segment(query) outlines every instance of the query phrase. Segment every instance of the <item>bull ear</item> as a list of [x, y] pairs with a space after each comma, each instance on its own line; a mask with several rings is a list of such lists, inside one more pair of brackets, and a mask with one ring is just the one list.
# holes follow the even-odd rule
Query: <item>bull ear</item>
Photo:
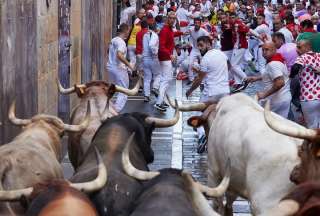
[[116, 91], [116, 86], [113, 84], [111, 84], [108, 89], [106, 93], [108, 98], [108, 99], [112, 98]]
[[204, 123], [203, 119], [199, 116], [193, 116], [189, 118], [187, 122], [189, 126], [194, 127], [192, 128], [197, 128], [203, 125], [204, 125]]
[[78, 97], [82, 97], [84, 95], [86, 87], [82, 86], [80, 86], [74, 85], [76, 93], [77, 93]]

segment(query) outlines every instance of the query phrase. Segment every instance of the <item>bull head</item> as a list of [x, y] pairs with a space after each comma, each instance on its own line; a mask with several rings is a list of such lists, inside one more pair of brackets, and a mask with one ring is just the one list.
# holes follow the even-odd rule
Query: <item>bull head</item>
[[[57, 81], [57, 85], [60, 93], [65, 95], [77, 92], [79, 97], [84, 94], [86, 90], [89, 86], [89, 84], [84, 84], [76, 85], [73, 87], [65, 89], [61, 84], [58, 78]], [[125, 94], [129, 96], [134, 96], [138, 93], [141, 83], [142, 79], [140, 76], [139, 79], [136, 84], [134, 88], [132, 89], [123, 88], [123, 87], [116, 85], [115, 84], [113, 89], [112, 87], [112, 96], [114, 92], [119, 92]], [[110, 84], [106, 83], [105, 84], [106, 86], [110, 86]], [[110, 94], [110, 93], [107, 92], [107, 94]], [[108, 96], [110, 95], [106, 95]]]
[[20, 126], [25, 126], [37, 121], [42, 120], [43, 120], [54, 125], [59, 128], [65, 131], [72, 132], [79, 132], [84, 130], [88, 127], [90, 118], [91, 108], [89, 101], [88, 103], [86, 116], [85, 118], [80, 125], [71, 125], [63, 123], [62, 120], [57, 117], [46, 115], [37, 115], [30, 119], [20, 119], [15, 116], [16, 104], [15, 100], [14, 100], [9, 109], [9, 120], [14, 124]]
[[[200, 211], [200, 215], [207, 216], [212, 216], [217, 215], [212, 209], [205, 198], [202, 193], [204, 193], [208, 196], [215, 197], [219, 197], [223, 195], [226, 191], [229, 185], [231, 173], [231, 167], [230, 160], [228, 160], [226, 170], [226, 174], [219, 186], [215, 188], [211, 188], [193, 180], [190, 174], [183, 171], [181, 175], [185, 179], [190, 182], [191, 188], [191, 195], [193, 199], [194, 204], [197, 206], [199, 211]], [[130, 160], [129, 155], [130, 145], [133, 140], [135, 133], [133, 133], [126, 144], [125, 148], [122, 154], [122, 164], [125, 171], [128, 175], [136, 179], [141, 180], [150, 180], [160, 175], [160, 172], [156, 171], [157, 172], [139, 170], [133, 166]]]
[[[81, 183], [69, 183], [70, 187], [71, 187], [86, 193], [91, 193], [99, 190], [103, 187], [104, 187], [107, 181], [107, 171], [102, 159], [97, 149], [95, 149], [95, 151], [98, 163], [98, 173], [97, 178], [89, 182]], [[32, 194], [34, 190], [33, 186], [28, 188], [15, 190], [5, 191], [0, 191], [0, 201], [17, 201], [19, 200], [23, 197], [29, 198]]]
[[[130, 160], [129, 155], [130, 145], [133, 140], [135, 133], [133, 133], [126, 144], [125, 148], [122, 154], [122, 164], [125, 171], [128, 175], [139, 180], [150, 180], [160, 175], [160, 172], [156, 171], [157, 172], [139, 170], [133, 166]], [[219, 186], [215, 188], [210, 188], [207, 186], [200, 184], [202, 183], [196, 182], [194, 183], [199, 190], [209, 196], [216, 197], [221, 196], [224, 194], [228, 187], [230, 181], [231, 171], [231, 164], [229, 159], [226, 166], [226, 174]]]

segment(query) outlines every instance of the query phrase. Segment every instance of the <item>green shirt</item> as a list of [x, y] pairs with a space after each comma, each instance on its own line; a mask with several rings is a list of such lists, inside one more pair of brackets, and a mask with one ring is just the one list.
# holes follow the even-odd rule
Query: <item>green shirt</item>
[[297, 42], [303, 40], [309, 40], [311, 42], [312, 50], [313, 51], [319, 53], [320, 53], [320, 33], [316, 32], [315, 33], [311, 32], [303, 32], [305, 33], [300, 33], [298, 36], [296, 40]]

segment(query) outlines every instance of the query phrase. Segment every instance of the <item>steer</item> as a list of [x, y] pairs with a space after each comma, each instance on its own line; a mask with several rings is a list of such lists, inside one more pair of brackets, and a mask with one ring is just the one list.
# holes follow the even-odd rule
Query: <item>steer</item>
[[83, 156], [87, 150], [95, 133], [103, 121], [108, 118], [119, 114], [113, 109], [112, 104], [109, 100], [111, 99], [115, 92], [120, 92], [132, 96], [137, 94], [141, 83], [141, 77], [137, 83], [135, 87], [131, 90], [112, 84], [110, 84], [104, 81], [93, 81], [86, 84], [74, 85], [76, 86], [66, 89], [63, 88], [59, 81], [57, 81], [59, 92], [63, 94], [67, 94], [76, 93], [80, 99], [79, 103], [73, 110], [71, 114], [71, 123], [78, 124], [84, 118], [86, 111], [89, 100], [91, 104], [91, 110], [90, 123], [87, 129], [79, 133], [72, 134], [69, 138], [69, 142], [68, 149], [69, 158], [74, 168], [77, 168]]
[[[37, 183], [53, 179], [58, 179], [64, 177], [60, 163], [61, 151], [62, 148], [60, 139], [63, 135], [64, 131], [73, 132], [79, 132], [83, 130], [89, 125], [90, 105], [85, 120], [79, 125], [68, 125], [63, 123], [59, 118], [47, 115], [37, 115], [30, 119], [18, 119], [15, 115], [15, 102], [10, 106], [9, 113], [9, 118], [13, 124], [23, 126], [23, 131], [9, 143], [0, 147], [0, 189], [7, 190], [19, 189], [29, 187]], [[6, 211], [20, 213], [25, 210], [17, 203], [10, 204], [6, 202], [4, 205], [0, 204], [0, 215], [11, 215]]]
[[95, 204], [98, 211], [101, 216], [107, 215], [110, 216], [128, 216], [131, 209], [131, 204], [135, 199], [141, 188], [141, 183], [135, 179], [127, 176], [123, 170], [121, 162], [121, 155], [126, 143], [134, 131], [136, 135], [130, 150], [130, 156], [135, 166], [143, 170], [148, 170], [148, 164], [153, 162], [154, 156], [151, 146], [151, 138], [153, 130], [157, 127], [170, 127], [177, 123], [179, 119], [179, 110], [176, 109], [174, 119], [160, 119], [152, 117], [142, 113], [129, 113], [118, 115], [106, 120], [99, 128], [92, 141], [91, 145], [84, 158], [84, 162], [78, 168], [75, 175], [72, 179], [73, 183], [85, 180], [92, 177], [93, 154], [93, 147], [97, 147], [102, 155], [109, 174], [109, 179], [107, 185], [102, 190], [95, 194], [92, 194], [91, 199]]
[[73, 216], [79, 215], [94, 216], [98, 215], [95, 209], [87, 197], [81, 191], [88, 193], [91, 193], [100, 189], [106, 184], [107, 178], [107, 172], [102, 160], [97, 151], [96, 152], [98, 160], [98, 174], [95, 180], [90, 181], [90, 182], [74, 184], [64, 180], [57, 179], [39, 183], [32, 187], [22, 189], [7, 191], [0, 191], [0, 201], [19, 201], [23, 198], [30, 203], [29, 207], [26, 213], [27, 216], [54, 216], [56, 215]]
[[143, 180], [144, 181], [142, 190], [139, 196], [133, 204], [133, 212], [129, 215], [134, 216], [147, 216], [151, 215], [156, 216], [168, 215], [177, 216], [217, 216], [218, 214], [209, 206], [208, 202], [202, 194], [203, 193], [213, 197], [222, 196], [225, 192], [228, 186], [230, 178], [230, 161], [228, 161], [228, 165], [225, 171], [226, 175], [223, 180], [217, 188], [210, 188], [194, 181], [190, 175], [181, 170], [174, 169], [170, 168], [161, 170], [156, 172], [148, 172], [135, 168], [130, 161], [129, 154], [130, 143], [131, 143], [134, 136], [134, 133], [129, 139], [122, 155], [122, 161], [125, 172], [130, 176], [139, 180]]
[[[290, 174], [293, 169], [300, 161], [298, 154], [298, 147], [302, 145], [302, 140], [295, 138], [282, 135], [269, 128], [264, 119], [264, 109], [254, 99], [244, 94], [240, 93], [222, 98], [216, 107], [206, 114], [206, 122], [210, 129], [208, 136], [208, 182], [210, 186], [217, 185], [224, 174], [223, 165], [229, 157], [231, 160], [231, 171], [232, 175], [227, 193], [227, 203], [224, 209], [222, 199], [214, 199], [214, 205], [221, 214], [224, 210], [226, 215], [232, 215], [232, 204], [238, 195], [251, 201], [251, 210], [254, 215], [262, 214], [278, 204], [278, 203], [294, 186], [290, 181]], [[294, 123], [287, 120], [288, 125], [300, 128], [302, 127]], [[207, 104], [194, 104], [193, 107], [205, 108]], [[271, 114], [275, 119], [286, 120], [275, 114]], [[190, 122], [199, 122], [195, 116]], [[181, 106], [181, 110], [187, 110], [188, 106]]]

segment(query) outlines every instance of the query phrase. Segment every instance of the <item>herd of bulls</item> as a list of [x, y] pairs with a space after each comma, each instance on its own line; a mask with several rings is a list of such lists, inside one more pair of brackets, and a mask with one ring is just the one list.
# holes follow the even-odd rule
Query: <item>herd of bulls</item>
[[[9, 216], [23, 215], [34, 216], [96, 216], [159, 216], [197, 216], [232, 215], [232, 203], [239, 195], [250, 201], [252, 214], [273, 216], [298, 215], [320, 215], [320, 183], [318, 183], [320, 172], [318, 164], [320, 159], [320, 131], [316, 129], [308, 129], [284, 119], [269, 111], [268, 102], [265, 110], [252, 98], [241, 93], [225, 97], [219, 103], [179, 104], [168, 97], [169, 104], [176, 110], [173, 119], [159, 119], [140, 112], [118, 114], [112, 107], [110, 100], [116, 91], [130, 95], [137, 95], [141, 80], [139, 80], [134, 88], [130, 90], [101, 81], [95, 81], [65, 89], [57, 81], [60, 94], [78, 94], [79, 102], [72, 112], [70, 125], [64, 123], [57, 117], [41, 114], [29, 119], [18, 119], [15, 114], [15, 103], [13, 102], [9, 111], [9, 119], [13, 124], [22, 126], [22, 132], [10, 142], [0, 147], [0, 215]], [[204, 126], [208, 137], [208, 187], [193, 180], [192, 176], [182, 170], [169, 168], [153, 172], [149, 171], [148, 164], [153, 162], [154, 154], [151, 145], [152, 132], [157, 127], [171, 127], [179, 121], [179, 111], [203, 111], [203, 115], [191, 117], [187, 122], [193, 127]], [[68, 154], [76, 173], [68, 180], [64, 180], [61, 164], [62, 146], [61, 139], [65, 131], [69, 133]], [[213, 209], [209, 204], [205, 196], [213, 198]], [[222, 202], [224, 193], [227, 201]]]

